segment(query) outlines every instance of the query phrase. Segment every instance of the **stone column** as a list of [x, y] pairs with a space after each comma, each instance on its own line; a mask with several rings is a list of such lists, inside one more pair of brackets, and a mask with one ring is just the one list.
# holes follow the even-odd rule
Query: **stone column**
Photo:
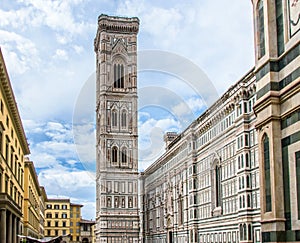
[[0, 218], [0, 243], [6, 243], [6, 209], [2, 208], [0, 210], [1, 215]]
[[11, 212], [8, 212], [7, 219], [7, 242], [12, 242], [12, 216]]
[[15, 215], [13, 215], [12, 218], [12, 243], [17, 243], [17, 219]]

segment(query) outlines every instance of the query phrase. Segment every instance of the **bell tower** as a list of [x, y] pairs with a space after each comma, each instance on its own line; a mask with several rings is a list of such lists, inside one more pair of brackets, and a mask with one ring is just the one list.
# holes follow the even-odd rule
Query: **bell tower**
[[138, 181], [138, 141], [137, 118], [137, 35], [139, 28], [139, 19], [135, 18], [115, 17], [101, 14], [98, 19], [98, 28], [94, 44], [96, 55], [96, 175], [96, 242], [139, 242], [139, 237]]

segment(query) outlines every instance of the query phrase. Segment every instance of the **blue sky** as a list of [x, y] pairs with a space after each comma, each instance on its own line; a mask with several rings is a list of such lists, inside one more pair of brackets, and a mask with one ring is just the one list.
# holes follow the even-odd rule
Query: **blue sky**
[[139, 70], [138, 76], [139, 96], [139, 166], [142, 171], [164, 151], [162, 136], [165, 131], [181, 131], [220, 95], [254, 66], [254, 51], [251, 1], [231, 0], [229, 6], [228, 1], [217, 0], [213, 1], [200, 0], [181, 1], [177, 0], [161, 1], [129, 0], [123, 1], [101, 0], [97, 1], [87, 0], [22, 0], [16, 1], [2, 0], [0, 7], [0, 44], [10, 77], [31, 151], [30, 159], [34, 162], [41, 185], [44, 185], [49, 197], [68, 197], [75, 203], [83, 203], [83, 217], [89, 219], [95, 217], [95, 187], [93, 170], [95, 165], [94, 118], [95, 103], [94, 88], [95, 57], [93, 43], [97, 28], [97, 18], [101, 13], [123, 16], [137, 16], [140, 20], [140, 29], [138, 39], [139, 57], [145, 57], [144, 50], [153, 50], [176, 54], [180, 63], [189, 61], [195, 64], [201, 72], [199, 80], [203, 78], [215, 88], [215, 96], [206, 96], [208, 86], [191, 87], [191, 83], [199, 83], [195, 73], [192, 81], [182, 79], [171, 70], [164, 72], [160, 70]]

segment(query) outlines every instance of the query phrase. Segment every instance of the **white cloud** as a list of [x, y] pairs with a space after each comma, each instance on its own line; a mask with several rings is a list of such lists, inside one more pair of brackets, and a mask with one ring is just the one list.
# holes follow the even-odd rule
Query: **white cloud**
[[[139, 127], [139, 134], [143, 136], [139, 136], [139, 168], [142, 170], [146, 168], [160, 156], [164, 152], [165, 148], [165, 144], [163, 140], [163, 135], [168, 131], [172, 131], [179, 132], [182, 128], [181, 123], [171, 118], [157, 119], [150, 118], [143, 121], [140, 120], [138, 125]], [[151, 114], [148, 113], [148, 117], [151, 117]], [[146, 112], [144, 112], [144, 116], [146, 116]]]
[[86, 172], [85, 171], [69, 170], [62, 166], [57, 166], [56, 168], [46, 169], [40, 172], [38, 176], [40, 184], [45, 187], [47, 192], [48, 198], [70, 198], [72, 203], [76, 203], [83, 204], [85, 208], [83, 210], [82, 216], [88, 219], [95, 218], [95, 179], [93, 175]]
[[83, 48], [82, 46], [77, 45], [73, 45], [73, 47], [76, 53], [78, 54], [82, 53], [84, 49]]
[[53, 57], [58, 59], [67, 60], [68, 60], [68, 55], [66, 51], [66, 50], [61, 49], [57, 49], [55, 52], [55, 55]]
[[[195, 119], [197, 118], [197, 114], [198, 116], [206, 107], [206, 105], [201, 98], [197, 97], [192, 97], [176, 105], [172, 108], [173, 112], [181, 117], [191, 118], [195, 118], [192, 120], [188, 122], [190, 123]], [[195, 116], [191, 116], [191, 112], [193, 115]]]
[[4, 56], [5, 62], [8, 68], [9, 72], [15, 75], [22, 74], [31, 68], [38, 67], [40, 60], [39, 56], [38, 51], [35, 45], [31, 40], [24, 37], [16, 33], [4, 30], [0, 30], [0, 45]]
[[83, 32], [85, 28], [89, 26], [89, 25], [83, 22], [77, 22], [72, 12], [72, 8], [77, 5], [83, 1], [54, 0], [56, 1], [31, 0], [27, 0], [25, 1], [19, 1], [24, 3], [31, 11], [35, 12], [39, 17], [40, 22], [38, 23], [41, 25], [46, 25], [52, 29], [56, 31], [64, 31], [68, 33], [75, 34], [79, 34]]
[[96, 141], [96, 134], [95, 125], [92, 123], [85, 123], [87, 124], [83, 124], [77, 125], [73, 124], [73, 133], [75, 145], [76, 150], [80, 160], [83, 164], [89, 168], [92, 166], [91, 163], [95, 163], [96, 157], [95, 159], [96, 153], [95, 147]]

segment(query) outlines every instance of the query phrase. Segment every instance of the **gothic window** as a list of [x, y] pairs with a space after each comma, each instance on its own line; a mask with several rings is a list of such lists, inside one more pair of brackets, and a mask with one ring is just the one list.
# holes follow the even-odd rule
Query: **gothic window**
[[246, 153], [245, 157], [246, 163], [246, 167], [249, 167], [249, 153]]
[[252, 205], [251, 204], [251, 196], [249, 193], [247, 196], [247, 207], [250, 207], [250, 209]]
[[133, 207], [133, 199], [130, 195], [130, 197], [128, 197], [128, 207], [131, 208]]
[[239, 226], [240, 242], [241, 241], [243, 240], [243, 227], [241, 223]]
[[114, 208], [118, 208], [119, 206], [119, 198], [120, 197], [116, 196], [114, 198]]
[[113, 110], [112, 113], [112, 127], [115, 127], [116, 129], [118, 122], [117, 115], [117, 111], [115, 110]]
[[124, 148], [122, 148], [121, 156], [121, 160], [122, 164], [126, 164], [127, 162], [127, 150], [124, 146]]
[[264, 8], [263, 4], [264, 4], [263, 0], [260, 0], [257, 5], [257, 21], [258, 39], [258, 58], [260, 58], [265, 55], [265, 39], [264, 22]]
[[114, 64], [114, 88], [124, 88], [124, 65], [122, 64]]
[[250, 175], [247, 175], [246, 178], [246, 187], [248, 188], [252, 187], [250, 186], [251, 184], [251, 179]]
[[248, 224], [248, 240], [251, 241], [252, 239], [252, 229], [251, 224]]
[[243, 239], [246, 240], [247, 240], [247, 228], [246, 224], [243, 224]]
[[118, 161], [118, 148], [117, 147], [113, 147], [112, 150], [112, 157], [111, 155], [112, 159], [112, 163], [117, 163]]
[[126, 110], [124, 110], [122, 111], [121, 120], [121, 126], [123, 129], [126, 128], [127, 124], [127, 114]]
[[125, 197], [122, 197], [121, 202], [121, 207], [124, 208], [125, 208]]
[[263, 153], [264, 171], [265, 197], [265, 211], [268, 212], [272, 211], [272, 207], [271, 188], [270, 167], [270, 163], [269, 146], [269, 139], [267, 135], [265, 134], [263, 137]]
[[216, 203], [216, 207], [222, 206], [221, 205], [221, 171], [220, 166], [217, 165], [215, 168], [215, 193]]
[[179, 196], [178, 203], [179, 204], [178, 207], [179, 211], [178, 213], [178, 217], [179, 225], [182, 225], [183, 223], [183, 202], [181, 196]]
[[107, 197], [107, 208], [111, 208], [111, 197]]
[[212, 167], [210, 171], [211, 189], [210, 197], [211, 199], [212, 215], [214, 216], [218, 216], [222, 214], [222, 210], [221, 209], [222, 205], [221, 178], [222, 178], [221, 175], [222, 169], [219, 163], [219, 160], [216, 158], [213, 162], [211, 167]]

